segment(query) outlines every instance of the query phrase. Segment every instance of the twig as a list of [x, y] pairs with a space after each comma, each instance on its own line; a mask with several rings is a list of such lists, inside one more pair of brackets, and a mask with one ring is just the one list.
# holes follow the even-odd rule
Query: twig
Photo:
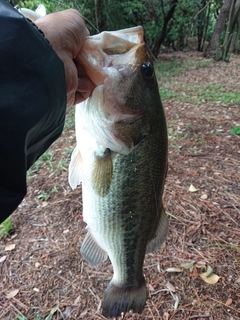
[[208, 298], [214, 301], [219, 304], [223, 305], [223, 306], [232, 310], [238, 313], [239, 314], [240, 314], [240, 310], [238, 310], [230, 306], [226, 306], [226, 304], [222, 302], [210, 297], [211, 296], [205, 296]]
[[210, 314], [207, 314], [203, 315], [194, 315], [189, 317], [189, 319], [203, 318], [209, 318], [210, 316]]
[[200, 248], [218, 247], [224, 247], [232, 249], [240, 250], [240, 246], [238, 246], [227, 244], [208, 244], [210, 245], [205, 245]]

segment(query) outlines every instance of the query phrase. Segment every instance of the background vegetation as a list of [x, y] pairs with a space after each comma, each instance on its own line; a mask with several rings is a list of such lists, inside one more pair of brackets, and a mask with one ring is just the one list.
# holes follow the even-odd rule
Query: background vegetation
[[68, 8], [74, 8], [80, 11], [89, 23], [87, 23], [92, 35], [98, 31], [115, 30], [129, 27], [141, 24], [145, 30], [146, 41], [153, 54], [157, 57], [161, 51], [172, 50], [170, 51], [183, 50], [188, 46], [192, 49], [205, 52], [205, 56], [212, 57], [216, 60], [224, 59], [228, 61], [232, 53], [240, 51], [239, 41], [240, 35], [240, 0], [142, 0], [78, 0], [68, 0], [64, 1], [58, 0], [14, 0], [14, 4], [35, 10], [40, 3], [44, 4], [48, 13], [61, 10]]

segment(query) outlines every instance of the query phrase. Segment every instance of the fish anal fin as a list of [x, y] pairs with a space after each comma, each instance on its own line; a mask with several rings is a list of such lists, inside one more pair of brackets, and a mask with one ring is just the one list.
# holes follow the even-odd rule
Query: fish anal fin
[[143, 278], [142, 282], [137, 286], [128, 286], [115, 284], [113, 281], [110, 282], [105, 292], [103, 301], [102, 306], [102, 313], [104, 317], [111, 318], [116, 318], [120, 316], [124, 313], [129, 312], [131, 309], [135, 313], [141, 312], [144, 308], [148, 294], [147, 293], [145, 279]]
[[112, 179], [113, 167], [112, 158], [111, 153], [112, 153], [110, 149], [106, 149], [103, 155], [104, 156], [100, 156], [96, 155], [92, 173], [92, 185], [95, 192], [99, 195], [103, 197], [107, 194], [110, 188]]
[[82, 181], [82, 159], [81, 154], [78, 148], [76, 146], [72, 154], [71, 159], [69, 166], [68, 180], [70, 185], [72, 189], [75, 189]]
[[93, 237], [90, 231], [89, 231], [85, 237], [81, 247], [80, 252], [83, 258], [87, 261], [91, 268], [92, 267], [96, 267], [101, 263], [106, 260], [108, 256], [106, 252], [99, 246]]
[[162, 206], [159, 216], [159, 219], [157, 227], [153, 237], [148, 243], [146, 249], [146, 253], [149, 253], [159, 249], [165, 240], [168, 232], [168, 217], [166, 214], [164, 207]]

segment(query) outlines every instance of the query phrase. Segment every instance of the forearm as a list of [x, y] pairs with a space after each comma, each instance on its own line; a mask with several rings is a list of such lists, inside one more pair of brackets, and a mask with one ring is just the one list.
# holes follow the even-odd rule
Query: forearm
[[66, 88], [64, 67], [62, 62], [42, 34], [26, 19], [2, 0], [0, 0], [0, 123], [0, 220], [2, 221], [13, 212], [26, 193], [26, 171], [34, 162], [52, 143], [61, 133], [63, 128], [66, 108]]

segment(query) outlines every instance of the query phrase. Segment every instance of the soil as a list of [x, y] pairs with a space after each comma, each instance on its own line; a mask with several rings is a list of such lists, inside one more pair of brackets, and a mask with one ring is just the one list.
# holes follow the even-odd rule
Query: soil
[[[149, 295], [145, 308], [141, 314], [124, 314], [124, 320], [149, 319], [169, 319], [227, 320], [240, 319], [240, 135], [230, 135], [230, 129], [236, 125], [240, 126], [240, 103], [217, 101], [212, 102], [207, 100], [196, 103], [186, 99], [181, 100], [163, 99], [169, 131], [169, 167], [164, 196], [164, 205], [169, 216], [169, 234], [162, 248], [153, 253], [146, 255], [144, 269]], [[50, 159], [45, 157], [28, 178], [28, 194], [17, 210], [12, 214], [13, 232], [0, 241], [0, 319], [97, 319], [105, 319], [101, 314], [101, 303], [106, 287], [112, 276], [112, 267], [108, 260], [97, 269], [91, 269], [81, 256], [79, 249], [86, 233], [85, 225], [81, 218], [82, 209], [81, 186], [72, 191], [68, 184], [67, 167], [75, 140], [73, 117], [74, 109], [69, 109], [66, 126], [62, 135], [52, 146], [49, 152]], [[208, 61], [206, 65], [200, 68], [192, 67], [168, 81], [159, 78], [159, 86], [173, 91], [183, 97], [190, 96], [195, 97], [194, 85], [221, 84], [226, 90], [240, 93], [240, 56], [233, 56], [229, 63]], [[160, 58], [167, 60], [178, 59], [181, 64], [184, 60], [205, 61], [202, 56], [194, 52], [163, 54]], [[213, 273], [207, 280], [217, 283], [211, 284], [207, 283], [200, 277], [204, 272]], [[191, 184], [196, 188], [195, 192], [190, 192], [189, 188]]]

